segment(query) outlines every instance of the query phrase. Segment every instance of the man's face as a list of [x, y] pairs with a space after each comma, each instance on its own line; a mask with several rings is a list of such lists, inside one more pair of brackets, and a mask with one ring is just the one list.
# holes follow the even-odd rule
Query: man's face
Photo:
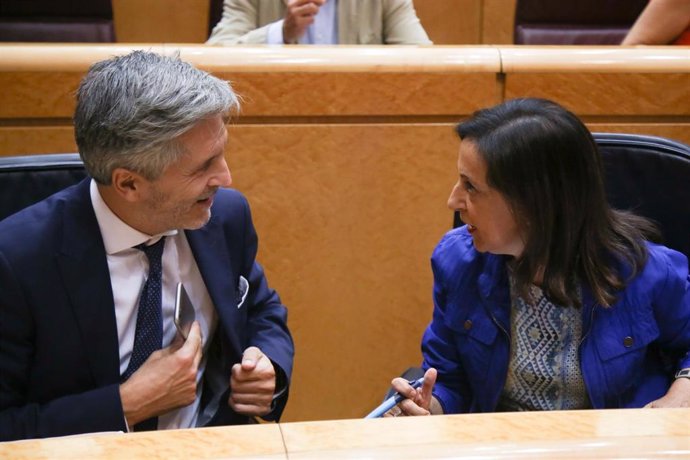
[[177, 161], [169, 165], [160, 177], [147, 183], [146, 193], [143, 202], [143, 207], [150, 225], [149, 234], [155, 234], [174, 229], [198, 229], [207, 223], [211, 216], [211, 207], [215, 193], [219, 187], [231, 186], [232, 180], [224, 155], [224, 149], [227, 138], [227, 132], [223, 119], [219, 114], [198, 123], [190, 130], [180, 137], [179, 141], [184, 148], [184, 152]]

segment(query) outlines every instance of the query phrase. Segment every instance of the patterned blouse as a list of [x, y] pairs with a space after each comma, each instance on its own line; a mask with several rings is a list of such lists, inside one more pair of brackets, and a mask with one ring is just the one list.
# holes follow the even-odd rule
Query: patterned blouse
[[582, 334], [582, 324], [581, 309], [556, 305], [549, 301], [539, 287], [534, 285], [530, 287], [530, 299], [524, 299], [516, 294], [514, 283], [511, 277], [511, 355], [506, 383], [501, 395], [497, 409], [499, 411], [565, 410], [586, 409], [591, 407], [580, 368], [578, 349]]

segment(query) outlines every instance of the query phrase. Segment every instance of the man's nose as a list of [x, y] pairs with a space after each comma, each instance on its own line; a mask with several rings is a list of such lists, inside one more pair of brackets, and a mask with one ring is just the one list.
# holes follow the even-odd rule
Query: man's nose
[[209, 182], [209, 186], [218, 187], [227, 187], [231, 186], [232, 182], [232, 177], [229, 168], [225, 159], [222, 159], [220, 163], [220, 168], [217, 172], [212, 178]]

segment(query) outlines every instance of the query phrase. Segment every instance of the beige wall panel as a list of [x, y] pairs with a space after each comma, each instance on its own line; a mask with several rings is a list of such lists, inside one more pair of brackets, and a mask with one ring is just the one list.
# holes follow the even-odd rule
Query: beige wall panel
[[204, 43], [208, 36], [209, 6], [209, 0], [112, 0], [116, 39], [118, 42], [139, 43]]
[[235, 186], [249, 197], [260, 239], [259, 257], [272, 286], [278, 290], [289, 311], [289, 325], [297, 344], [294, 381], [284, 421], [361, 417], [379, 403], [392, 378], [410, 366], [420, 365], [420, 339], [432, 313], [432, 278], [429, 260], [435, 245], [452, 224], [452, 215], [445, 202], [457, 175], [455, 168], [458, 142], [450, 124], [431, 125], [238, 125], [231, 127], [227, 155]]
[[[467, 114], [481, 107], [498, 102], [495, 73], [372, 73], [216, 73], [219, 77], [228, 79], [243, 98], [242, 116], [354, 116], [403, 115], [414, 116]], [[43, 72], [0, 72], [0, 118], [71, 118], [74, 110], [75, 93], [83, 73]]]
[[[72, 126], [23, 126], [21, 127], [0, 127], [0, 156], [48, 153], [69, 153], [77, 151]], [[586, 125], [594, 132], [612, 132], [645, 134], [665, 137], [690, 144], [690, 122], [686, 123], [667, 124], [663, 123], [612, 123], [590, 122]], [[233, 152], [230, 152], [230, 161], [232, 161]], [[267, 130], [272, 130], [272, 126], [268, 125]]]
[[486, 44], [514, 44], [514, 30], [515, 20], [516, 0], [482, 0], [481, 43]]
[[682, 142], [690, 145], [690, 121], [683, 123], [672, 124], [652, 123], [605, 123], [597, 122], [587, 123], [588, 128], [593, 132], [629, 133], [659, 136]]
[[414, 5], [421, 22], [430, 38], [436, 45], [445, 44], [481, 44], [480, 37], [481, 9], [481, 0], [445, 0], [441, 1], [417, 0]]
[[59, 117], [72, 118], [75, 102], [74, 97], [83, 73], [45, 72], [0, 72], [0, 118], [48, 118]]
[[507, 73], [505, 80], [505, 98], [526, 97], [543, 97], [561, 103], [579, 115], [629, 115], [634, 116], [657, 115], [690, 115], [690, 74], [686, 73], [623, 73], [585, 73], [570, 72], [566, 73]]
[[73, 153], [77, 152], [76, 143], [74, 139], [74, 131], [72, 126], [24, 126], [18, 127], [0, 126], [0, 156], [6, 156], [32, 154], [53, 153]]
[[368, 73], [288, 73], [216, 74], [231, 81], [244, 100], [242, 116], [315, 116], [319, 115], [340, 116], [409, 115], [414, 116], [467, 114], [483, 106], [498, 102], [498, 94], [496, 90], [496, 78], [494, 73], [381, 73], [372, 72]]

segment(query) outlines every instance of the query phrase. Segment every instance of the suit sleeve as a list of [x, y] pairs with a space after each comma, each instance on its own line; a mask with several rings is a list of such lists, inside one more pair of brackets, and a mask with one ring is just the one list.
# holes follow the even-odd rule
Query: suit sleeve
[[248, 341], [250, 346], [256, 346], [270, 358], [276, 368], [277, 382], [285, 384], [286, 391], [277, 399], [274, 411], [264, 418], [268, 420], [277, 420], [281, 415], [287, 400], [294, 356], [294, 344], [287, 326], [287, 309], [282, 303], [276, 291], [270, 288], [262, 267], [255, 260], [258, 247], [258, 239], [252, 221], [248, 204], [245, 199], [245, 257], [243, 269], [243, 274], [249, 282], [250, 288], [246, 301], [250, 309], [248, 315]]
[[659, 325], [659, 339], [664, 346], [672, 350], [679, 351], [680, 357], [675, 370], [690, 368], [690, 274], [688, 270], [688, 259], [682, 254], [664, 247], [656, 246], [660, 256], [650, 260], [649, 264], [652, 269], [664, 274], [664, 281], [663, 286], [657, 289], [654, 305], [654, 313]]
[[222, 19], [214, 28], [206, 44], [215, 45], [256, 44], [267, 44], [267, 39], [269, 26], [265, 25], [259, 28], [259, 8], [257, 0], [224, 0]]
[[412, 0], [383, 0], [384, 4], [383, 19], [383, 23], [384, 43], [393, 45], [402, 44], [409, 44], [428, 45], [432, 44], [417, 15], [413, 5]]
[[432, 267], [434, 278], [433, 296], [434, 304], [433, 317], [423, 336], [422, 343], [423, 366], [425, 370], [432, 367], [438, 371], [437, 380], [433, 390], [433, 394], [441, 405], [445, 414], [462, 413], [468, 410], [467, 403], [470, 392], [469, 387], [461, 361], [455, 346], [456, 340], [454, 331], [446, 325], [448, 309], [453, 307], [448, 305], [444, 266], [445, 259], [454, 257], [452, 251], [444, 250], [449, 237], [444, 237], [435, 250], [432, 259]]
[[[79, 433], [105, 431], [127, 431], [119, 397], [119, 385], [115, 384], [77, 394], [66, 395], [47, 401], [35, 401], [29, 393], [33, 358], [36, 351], [37, 336], [31, 311], [16, 276], [4, 254], [0, 251], [0, 441], [66, 435]], [[50, 381], [43, 384], [50, 385]]]

